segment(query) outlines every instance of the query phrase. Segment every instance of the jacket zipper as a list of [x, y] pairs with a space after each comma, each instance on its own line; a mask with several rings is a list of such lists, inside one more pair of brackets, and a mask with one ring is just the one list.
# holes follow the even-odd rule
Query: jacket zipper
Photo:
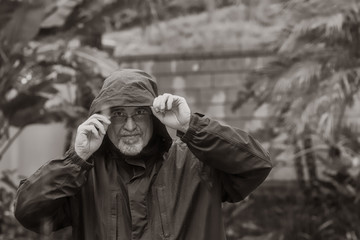
[[166, 239], [170, 239], [170, 229], [169, 225], [168, 216], [166, 209], [166, 202], [164, 190], [164, 187], [161, 187], [157, 188], [157, 195], [159, 206], [159, 210], [161, 222], [161, 224], [163, 232], [163, 238]]

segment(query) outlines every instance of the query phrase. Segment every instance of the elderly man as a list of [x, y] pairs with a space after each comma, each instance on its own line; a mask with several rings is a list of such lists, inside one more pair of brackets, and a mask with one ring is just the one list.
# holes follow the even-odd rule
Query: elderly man
[[[156, 81], [152, 76], [140, 70], [125, 69], [114, 72], [106, 79], [100, 92], [91, 105], [89, 118], [78, 127], [74, 147], [67, 152], [64, 158], [48, 162], [26, 180], [22, 181], [18, 191], [15, 207], [15, 216], [25, 227], [37, 232], [48, 233], [72, 225], [73, 238], [78, 240], [133, 239], [154, 239], [219, 240], [226, 238], [222, 219], [221, 202], [236, 202], [243, 199], [264, 181], [272, 166], [268, 154], [254, 138], [239, 129], [224, 125], [199, 113], [192, 113], [184, 98], [169, 94], [158, 95]], [[176, 130], [178, 138], [173, 141], [166, 130], [166, 126]]]

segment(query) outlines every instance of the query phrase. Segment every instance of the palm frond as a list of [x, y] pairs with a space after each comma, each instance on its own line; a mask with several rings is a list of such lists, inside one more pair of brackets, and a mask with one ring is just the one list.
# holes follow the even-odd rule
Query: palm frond
[[341, 32], [345, 19], [344, 15], [341, 13], [336, 13], [336, 14], [328, 16], [323, 16], [315, 17], [311, 19], [308, 19], [304, 20], [297, 25], [294, 29], [293, 34], [298, 37], [306, 34], [315, 30], [321, 30], [326, 34], [324, 35], [329, 35], [333, 32]]
[[359, 91], [359, 85], [358, 80], [359, 69], [348, 69], [337, 72], [326, 79], [322, 79], [320, 84], [316, 88], [312, 89], [312, 93], [308, 92], [306, 96], [302, 98], [297, 98], [298, 102], [295, 101], [290, 111], [292, 115], [297, 116], [297, 111], [301, 112], [301, 121], [314, 125], [318, 133], [328, 138], [339, 132], [339, 128], [345, 113], [344, 108], [349, 105], [349, 101], [356, 97], [356, 95]]
[[301, 15], [300, 17], [301, 19], [306, 18], [310, 18], [314, 16], [321, 15], [327, 15], [331, 14], [335, 12], [340, 12], [348, 10], [359, 4], [357, 0], [345, 0], [341, 1], [335, 0], [329, 0], [325, 1], [321, 0], [303, 1], [291, 0], [284, 5], [289, 10], [295, 12], [295, 15]]
[[311, 86], [312, 80], [316, 80], [320, 77], [322, 70], [322, 64], [318, 62], [304, 60], [304, 61], [296, 63], [287, 71], [281, 77], [277, 82], [274, 88], [274, 93], [279, 93], [291, 91], [293, 92], [298, 91], [304, 92]]
[[281, 41], [278, 49], [280, 53], [292, 53], [311, 44], [316, 46], [316, 44], [324, 44], [327, 46], [339, 46], [344, 45], [347, 49], [349, 44], [353, 44], [358, 45], [357, 41], [359, 33], [354, 30], [360, 22], [359, 11], [360, 13], [360, 2], [353, 0], [345, 0], [340, 3], [333, 0], [324, 2], [325, 1], [315, 0], [305, 3], [293, 3], [291, 7], [289, 7], [293, 13], [294, 22], [289, 23], [288, 35]]
[[315, 43], [319, 43], [323, 42], [327, 38], [344, 38], [345, 34], [343, 30], [343, 26], [346, 19], [343, 13], [336, 13], [329, 16], [318, 16], [308, 19], [303, 20], [294, 27], [289, 35], [279, 48], [280, 53], [297, 51], [296, 50], [300, 46], [308, 43], [311, 41], [304, 41], [304, 43], [300, 40], [303, 38], [309, 38]]

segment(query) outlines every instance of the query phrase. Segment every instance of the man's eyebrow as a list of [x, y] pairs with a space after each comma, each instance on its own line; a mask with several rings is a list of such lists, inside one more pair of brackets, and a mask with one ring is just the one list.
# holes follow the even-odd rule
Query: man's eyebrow
[[143, 106], [139, 106], [141, 107], [136, 107], [135, 110], [142, 110], [143, 109], [148, 111], [151, 109], [149, 107]]
[[[120, 111], [124, 112], [126, 111], [126, 107], [123, 107], [119, 106], [117, 107], [113, 107], [111, 108], [111, 112]], [[135, 108], [134, 107], [134, 111], [141, 110], [145, 110], [151, 112], [151, 111], [150, 107], [146, 106], [140, 106]]]
[[112, 112], [117, 111], [125, 111], [124, 107], [112, 107], [111, 110]]

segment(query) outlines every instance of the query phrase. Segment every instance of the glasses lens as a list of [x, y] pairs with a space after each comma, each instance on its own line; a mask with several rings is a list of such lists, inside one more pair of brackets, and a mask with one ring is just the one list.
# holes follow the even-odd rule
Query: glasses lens
[[120, 111], [116, 111], [111, 114], [111, 120], [120, 123], [124, 123], [126, 122], [128, 118], [132, 118], [134, 122], [141, 122], [148, 118], [148, 116], [150, 116], [151, 112], [146, 109], [138, 109], [134, 114], [129, 116], [124, 112]]

